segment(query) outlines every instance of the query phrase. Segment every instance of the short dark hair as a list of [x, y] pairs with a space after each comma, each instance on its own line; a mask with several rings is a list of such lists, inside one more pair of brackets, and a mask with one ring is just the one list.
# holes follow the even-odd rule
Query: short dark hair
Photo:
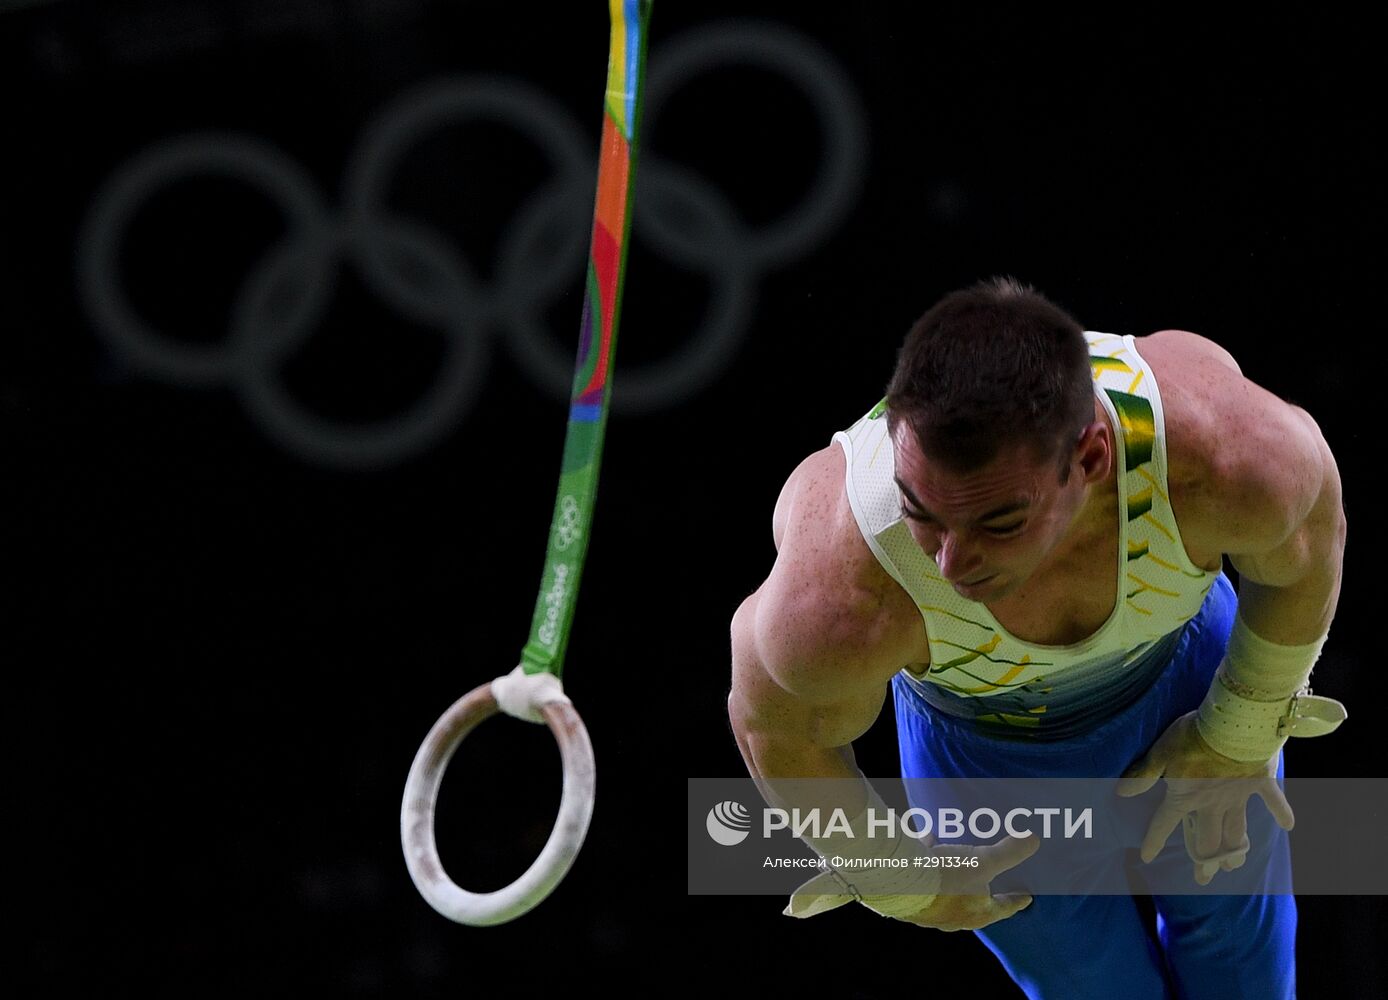
[[886, 393], [888, 426], [893, 433], [903, 419], [910, 425], [923, 454], [956, 472], [972, 472], [993, 460], [1005, 445], [1030, 444], [1037, 459], [1058, 458], [1062, 483], [1068, 476], [1069, 447], [1093, 417], [1093, 384], [1084, 329], [1071, 315], [1031, 287], [1006, 276], [995, 276], [945, 296], [914, 323], [905, 339]]

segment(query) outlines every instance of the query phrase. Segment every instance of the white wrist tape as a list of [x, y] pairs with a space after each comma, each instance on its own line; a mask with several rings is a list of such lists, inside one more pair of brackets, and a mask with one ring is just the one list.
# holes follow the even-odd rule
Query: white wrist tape
[[1241, 615], [1236, 615], [1226, 654], [1197, 713], [1196, 726], [1202, 738], [1216, 751], [1235, 760], [1250, 762], [1270, 760], [1291, 736], [1317, 736], [1333, 730], [1348, 716], [1342, 704], [1333, 699], [1311, 695], [1307, 682], [1327, 636], [1305, 645], [1289, 646], [1272, 643], [1250, 631]]
[[[802, 838], [830, 864], [830, 871], [842, 892], [850, 894], [869, 908], [885, 916], [911, 916], [930, 905], [941, 886], [941, 869], [932, 867], [918, 867], [911, 863], [914, 858], [928, 856], [924, 841], [903, 833], [899, 816], [889, 810], [874, 788], [863, 778], [869, 796], [863, 812], [848, 822], [852, 835], [836, 832], [828, 836]], [[870, 818], [877, 822], [870, 826]]]
[[521, 664], [507, 675], [494, 679], [491, 684], [492, 695], [503, 712], [514, 717], [538, 723], [546, 722], [539, 710], [545, 705], [556, 702], [571, 704], [570, 699], [563, 693], [561, 679], [548, 671], [532, 674], [526, 674]]

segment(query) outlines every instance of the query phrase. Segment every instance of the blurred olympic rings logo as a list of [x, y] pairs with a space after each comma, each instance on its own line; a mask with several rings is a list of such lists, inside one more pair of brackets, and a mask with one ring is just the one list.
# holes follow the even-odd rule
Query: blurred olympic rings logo
[[582, 514], [577, 501], [572, 495], [564, 495], [561, 501], [555, 527], [556, 547], [559, 551], [564, 551], [579, 538], [582, 528]]
[[[230, 384], [252, 417], [278, 442], [311, 461], [346, 467], [380, 467], [421, 451], [449, 431], [473, 402], [489, 362], [491, 333], [500, 331], [516, 363], [555, 398], [569, 398], [573, 355], [543, 327], [542, 313], [583, 270], [596, 174], [591, 142], [570, 116], [545, 94], [515, 79], [471, 78], [428, 84], [398, 99], [368, 126], [345, 168], [343, 206], [335, 214], [324, 204], [312, 177], [280, 150], [259, 138], [229, 133], [194, 133], [157, 143], [126, 163], [102, 186], [78, 237], [79, 292], [98, 333], [144, 375], [186, 385]], [[729, 363], [749, 324], [757, 282], [763, 272], [806, 253], [840, 223], [857, 197], [865, 166], [866, 128], [854, 88], [829, 54], [805, 37], [768, 22], [726, 22], [681, 36], [651, 59], [643, 129], [648, 129], [671, 94], [695, 76], [727, 64], [749, 65], [781, 74], [802, 89], [820, 120], [823, 154], [805, 200], [785, 215], [757, 228], [745, 224], [728, 200], [697, 174], [642, 149], [634, 228], [649, 249], [708, 278], [712, 296], [697, 334], [659, 363], [622, 369], [612, 405], [628, 412], [668, 407], [699, 392]], [[237, 291], [224, 340], [210, 344], [167, 338], [135, 311], [120, 281], [119, 253], [134, 218], [154, 194], [186, 177], [229, 177], [257, 189], [277, 205], [288, 221], [286, 236], [254, 264]], [[447, 346], [440, 373], [425, 394], [402, 413], [371, 425], [328, 420], [301, 406], [282, 383], [278, 372], [311, 335], [331, 303], [338, 266], [349, 260], [370, 292], [406, 318], [444, 332]], [[386, 203], [392, 177], [409, 149], [441, 126], [481, 119], [506, 123], [546, 152], [554, 174], [519, 209], [498, 245], [494, 282], [485, 286], [449, 239], [426, 224], [393, 213]]]

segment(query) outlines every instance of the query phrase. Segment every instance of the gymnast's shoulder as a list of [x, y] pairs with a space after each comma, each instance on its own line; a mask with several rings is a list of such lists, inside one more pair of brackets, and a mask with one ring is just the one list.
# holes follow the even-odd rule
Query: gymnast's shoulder
[[840, 446], [833, 444], [808, 456], [791, 472], [780, 492], [773, 515], [773, 538], [778, 551], [769, 575], [754, 596], [763, 654], [775, 667], [781, 685], [810, 697], [833, 697], [862, 686], [883, 684], [902, 664], [922, 655], [916, 648], [922, 638], [919, 618], [909, 597], [877, 561], [861, 535], [844, 490], [845, 460]]
[[1256, 383], [1227, 350], [1210, 339], [1188, 331], [1165, 330], [1137, 340], [1138, 351], [1151, 368], [1161, 395], [1166, 434], [1167, 476], [1173, 505], [1188, 545], [1211, 556], [1259, 550], [1286, 538], [1305, 518], [1325, 489], [1338, 490], [1338, 470], [1313, 415]]

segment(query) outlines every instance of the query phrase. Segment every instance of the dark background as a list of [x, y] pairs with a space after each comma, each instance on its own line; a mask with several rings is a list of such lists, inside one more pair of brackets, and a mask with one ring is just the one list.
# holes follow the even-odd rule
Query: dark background
[[[975, 938], [922, 931], [852, 908], [793, 925], [775, 898], [687, 897], [682, 842], [685, 778], [744, 773], [726, 718], [729, 617], [771, 566], [770, 510], [788, 472], [879, 399], [902, 334], [942, 294], [990, 274], [1011, 273], [1054, 298], [1090, 329], [1138, 335], [1173, 326], [1204, 333], [1232, 351], [1249, 377], [1313, 413], [1340, 460], [1351, 530], [1343, 599], [1316, 685], [1350, 706], [1342, 732], [1289, 748], [1287, 774], [1382, 775], [1371, 712], [1388, 691], [1365, 645], [1378, 602], [1372, 563], [1383, 553], [1369, 488], [1377, 449], [1367, 416], [1378, 387], [1382, 257], [1381, 52], [1362, 24], [1264, 11], [1229, 25], [1172, 11], [1084, 17], [959, 5], [656, 5], [650, 71], [707, 32], [711, 52], [791, 52], [792, 75], [747, 56], [697, 65], [646, 120], [640, 190], [599, 507], [564, 679], [596, 746], [600, 795], [586, 846], [564, 884], [534, 912], [503, 928], [457, 928], [431, 913], [408, 881], [398, 840], [399, 795], [417, 744], [452, 699], [514, 666], [530, 622], [563, 437], [565, 406], [518, 353], [514, 328], [528, 317], [563, 358], [574, 353], [583, 254], [527, 256], [535, 288], [498, 295], [497, 255], [555, 166], [511, 124], [444, 122], [404, 148], [386, 190], [390, 226], [415, 226], [468, 262], [472, 279], [397, 269], [402, 284], [447, 300], [456, 343], [490, 345], [464, 400], [414, 445], [362, 457], [353, 444], [429, 390], [445, 352], [442, 322], [383, 297], [351, 263], [309, 248], [298, 263], [341, 265], [309, 336], [273, 362], [264, 356], [303, 287], [289, 276], [244, 350], [309, 416], [337, 422], [346, 453], [296, 441], [252, 414], [235, 366], [182, 377], [122, 346], [80, 261], [113, 179], [164, 140], [208, 131], [256, 139], [299, 170], [331, 218], [344, 213], [344, 177], [371, 123], [420, 85], [538, 94], [580, 137], [587, 171], [595, 161], [608, 33], [603, 5], [361, 0], [151, 0], [16, 4], [0, 13], [0, 72], [5, 72], [3, 250], [6, 561], [13, 586], [15, 811], [27, 846], [11, 857], [25, 894], [25, 964], [55, 991], [452, 996], [490, 977], [502, 995], [578, 984], [626, 993], [708, 983], [728, 994], [772, 986], [864, 997], [960, 985], [976, 998], [1017, 993]], [[274, 203], [243, 180], [177, 177], [146, 200], [120, 236], [118, 286], [167, 348], [225, 344], [253, 273], [293, 230]], [[560, 775], [548, 734], [507, 719], [480, 728], [448, 771], [438, 829], [445, 864], [469, 889], [495, 889], [520, 874], [549, 832]], [[1301, 995], [1381, 993], [1386, 981], [1380, 898], [1301, 897]], [[822, 225], [770, 244], [748, 234], [808, 205], [829, 146], [849, 178]], [[889, 712], [858, 746], [868, 775], [896, 773]], [[860, 134], [830, 127], [806, 88], [849, 115]], [[591, 216], [592, 173], [574, 187], [580, 236]]]

